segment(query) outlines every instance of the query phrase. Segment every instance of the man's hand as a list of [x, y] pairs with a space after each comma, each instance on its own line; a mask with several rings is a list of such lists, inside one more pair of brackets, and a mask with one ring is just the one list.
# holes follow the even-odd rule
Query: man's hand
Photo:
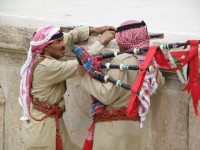
[[79, 73], [79, 75], [83, 77], [85, 75], [86, 71], [84, 67], [82, 66], [84, 65], [77, 65], [77, 69]]
[[102, 45], [106, 45], [108, 43], [113, 39], [115, 38], [115, 31], [105, 31], [100, 38], [99, 41]]
[[102, 34], [106, 31], [116, 31], [116, 28], [112, 26], [103, 26], [101, 27], [93, 27], [89, 29], [89, 34], [91, 35], [95, 35]]

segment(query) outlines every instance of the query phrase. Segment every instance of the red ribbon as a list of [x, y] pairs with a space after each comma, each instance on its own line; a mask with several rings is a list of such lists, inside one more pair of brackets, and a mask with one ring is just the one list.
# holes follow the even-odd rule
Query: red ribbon
[[[174, 71], [181, 69], [186, 63], [189, 63], [189, 79], [187, 84], [182, 91], [183, 91], [187, 90], [190, 94], [192, 98], [193, 102], [193, 106], [195, 111], [195, 114], [198, 115], [198, 102], [200, 98], [200, 85], [198, 79], [199, 79], [198, 72], [198, 51], [199, 41], [197, 40], [190, 40], [186, 42], [188, 42], [190, 43], [190, 47], [189, 51], [176, 52], [172, 52], [173, 57], [177, 58], [181, 56], [179, 55], [185, 55], [186, 57], [186, 59], [184, 59], [180, 60], [182, 64], [180, 66], [173, 68], [170, 67], [168, 63], [169, 61], [170, 60], [166, 59], [161, 50], [158, 50], [155, 56], [156, 61], [159, 65], [162, 68]], [[184, 47], [185, 50], [188, 47]]]
[[129, 117], [130, 118], [135, 118], [138, 113], [138, 107], [137, 109], [138, 104], [138, 100], [137, 96], [138, 92], [141, 88], [143, 84], [144, 78], [146, 74], [146, 69], [149, 65], [151, 61], [155, 54], [157, 47], [158, 46], [152, 46], [150, 47], [149, 48], [147, 54], [139, 69], [140, 71], [140, 72], [132, 86], [131, 91], [132, 92], [130, 100], [128, 106], [127, 110], [127, 114]]
[[186, 61], [189, 62], [189, 78], [188, 83], [184, 88], [182, 91], [183, 91], [187, 90], [191, 95], [193, 101], [193, 105], [195, 112], [196, 117], [198, 114], [198, 102], [200, 98], [200, 86], [199, 82], [198, 67], [198, 49], [199, 41], [194, 40], [190, 40], [190, 50]]

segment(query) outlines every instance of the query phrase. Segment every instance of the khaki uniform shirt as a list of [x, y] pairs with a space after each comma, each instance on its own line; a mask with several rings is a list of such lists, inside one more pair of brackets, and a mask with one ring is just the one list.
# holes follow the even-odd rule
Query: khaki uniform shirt
[[[65, 103], [63, 98], [66, 88], [65, 89], [66, 83], [66, 79], [72, 78], [78, 75], [78, 72], [76, 71], [78, 62], [75, 60], [59, 61], [51, 57], [46, 57], [42, 62], [37, 65], [33, 74], [32, 87], [31, 92], [34, 98], [38, 98], [39, 102], [40, 101], [46, 102], [50, 104], [58, 104], [61, 108], [65, 109]], [[48, 117], [41, 121], [34, 121], [31, 117], [29, 121], [23, 121], [22, 132], [22, 136], [24, 140], [26, 149], [31, 150], [55, 150], [56, 146], [56, 129], [55, 118]], [[77, 42], [87, 40], [89, 36], [89, 27], [81, 27], [74, 30], [64, 34], [64, 42], [66, 43], [66, 47], [69, 49], [71, 45]], [[60, 118], [59, 121], [63, 145], [63, 150], [70, 150], [81, 149], [71, 142], [69, 135], [62, 118]], [[92, 47], [91, 45], [89, 52], [92, 54], [99, 52], [104, 46], [97, 41]], [[37, 119], [41, 119], [45, 114], [36, 110], [31, 106], [31, 115]]]
[[[140, 148], [141, 133], [139, 125], [139, 121], [124, 121], [116, 121], [98, 122], [95, 124], [93, 150], [139, 150]], [[131, 92], [122, 88], [116, 86], [112, 83], [108, 82], [104, 83], [99, 82], [99, 81], [92, 78], [87, 74], [85, 74], [81, 81], [81, 86], [88, 92], [95, 97], [104, 104], [107, 105], [107, 109], [118, 108], [123, 107], [127, 107], [130, 99]], [[138, 71], [128, 70], [110, 69], [107, 73], [108, 75], [116, 80], [120, 80], [124, 83], [132, 85], [138, 74]], [[111, 64], [119, 64], [136, 65], [137, 61], [136, 58], [129, 54], [121, 54], [112, 59]], [[158, 84], [162, 85], [164, 80], [159, 73]]]

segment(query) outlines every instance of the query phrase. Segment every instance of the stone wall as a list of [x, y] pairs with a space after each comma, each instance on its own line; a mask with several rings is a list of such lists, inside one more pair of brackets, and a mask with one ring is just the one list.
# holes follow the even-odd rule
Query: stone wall
[[2, 149], [3, 150], [5, 145], [4, 142], [5, 144], [5, 121], [4, 123], [5, 119], [5, 99], [3, 95], [1, 87], [0, 88], [0, 115], [1, 113], [0, 118], [0, 149]]
[[[200, 146], [200, 130], [198, 127], [200, 122], [200, 118], [195, 116], [194, 115], [193, 107], [189, 95], [185, 92], [181, 92], [183, 86], [179, 81], [175, 73], [163, 70], [162, 72], [166, 79], [166, 83], [164, 89], [158, 92], [152, 97], [151, 110], [145, 123], [142, 132], [142, 150], [198, 150]], [[21, 115], [21, 109], [18, 102], [19, 88], [19, 84], [20, 80], [19, 71], [26, 58], [26, 51], [28, 48], [30, 39], [35, 28], [18, 27], [7, 25], [0, 25], [0, 149], [5, 150], [23, 150], [23, 144], [20, 137], [20, 131], [21, 123], [19, 119]], [[74, 141], [81, 147], [82, 145], [91, 121], [90, 107], [91, 97], [79, 87], [79, 77], [76, 77], [67, 81], [68, 89], [65, 95], [66, 103], [66, 108], [67, 110], [64, 116], [65, 121], [71, 137], [73, 141]], [[92, 44], [98, 37], [91, 37], [89, 41], [81, 44], [86, 48]], [[115, 41], [107, 46], [105, 50], [116, 50], [117, 48]]]

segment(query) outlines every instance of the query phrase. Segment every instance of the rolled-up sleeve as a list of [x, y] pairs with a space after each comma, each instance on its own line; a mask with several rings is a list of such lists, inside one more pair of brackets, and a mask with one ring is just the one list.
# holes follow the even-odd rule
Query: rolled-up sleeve
[[84, 41], [88, 39], [89, 37], [89, 26], [83, 26], [75, 28], [74, 29], [66, 33], [64, 31], [64, 42], [67, 50], [69, 50], [72, 45], [78, 42]]
[[104, 48], [104, 44], [103, 46], [99, 41], [97, 41], [89, 48], [88, 53], [89, 51], [90, 55], [93, 55], [98, 53]]

